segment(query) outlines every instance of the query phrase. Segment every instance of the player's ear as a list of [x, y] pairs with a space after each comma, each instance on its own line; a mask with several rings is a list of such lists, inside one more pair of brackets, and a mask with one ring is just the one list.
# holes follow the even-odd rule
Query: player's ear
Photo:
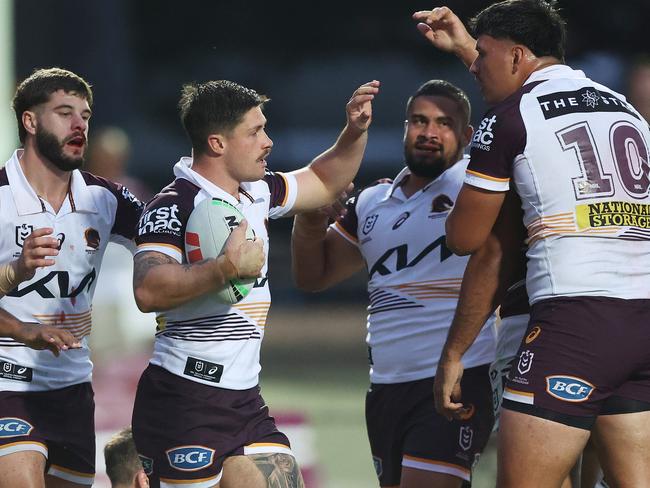
[[209, 134], [207, 138], [208, 147], [209, 151], [216, 155], [220, 155], [224, 153], [226, 145], [226, 138], [221, 134]]
[[511, 50], [512, 60], [512, 74], [516, 74], [518, 70], [522, 68], [522, 63], [524, 63], [526, 59], [527, 51], [522, 45], [514, 45]]
[[461, 146], [463, 147], [467, 146], [470, 142], [472, 138], [473, 134], [474, 131], [472, 126], [468, 125], [463, 131], [461, 135]]
[[138, 488], [149, 488], [149, 485], [150, 486], [148, 477], [145, 473], [144, 470], [140, 470], [136, 475], [135, 480], [135, 487]]
[[30, 135], [35, 135], [37, 124], [37, 117], [35, 112], [31, 111], [24, 111], [22, 115], [22, 123], [27, 133], [32, 134]]

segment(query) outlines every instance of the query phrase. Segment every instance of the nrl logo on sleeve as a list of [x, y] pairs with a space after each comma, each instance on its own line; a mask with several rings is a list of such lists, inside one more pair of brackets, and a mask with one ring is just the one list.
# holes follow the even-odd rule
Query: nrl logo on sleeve
[[490, 146], [494, 138], [494, 129], [493, 127], [497, 119], [495, 114], [490, 117], [485, 117], [481, 122], [478, 128], [475, 132], [472, 138], [471, 147], [480, 149], [484, 151], [489, 152], [491, 148]]
[[181, 471], [196, 471], [205, 468], [213, 463], [214, 453], [214, 449], [207, 448], [203, 446], [192, 445], [190, 446], [180, 446], [166, 451], [167, 458], [171, 467]]

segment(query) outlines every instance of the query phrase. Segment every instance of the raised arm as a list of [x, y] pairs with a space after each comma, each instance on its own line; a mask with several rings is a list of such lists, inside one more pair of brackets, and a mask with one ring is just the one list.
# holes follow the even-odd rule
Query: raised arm
[[295, 215], [292, 236], [292, 269], [294, 281], [297, 287], [306, 291], [321, 291], [344, 280], [363, 268], [364, 263], [363, 258], [358, 248], [349, 242], [333, 229], [328, 227], [328, 215], [323, 212], [313, 212]]
[[233, 230], [224, 247], [223, 253], [215, 259], [208, 259], [192, 264], [181, 264], [171, 257], [155, 251], [145, 251], [137, 254], [134, 258], [134, 273], [133, 284], [136, 303], [141, 311], [146, 312], [167, 310], [183, 304], [206, 293], [223, 288], [233, 278], [253, 278], [259, 276], [265, 260], [262, 240], [257, 237], [253, 240], [246, 240], [245, 234], [247, 225], [245, 220]]
[[508, 287], [525, 275], [525, 259], [522, 249], [525, 236], [521, 220], [521, 211], [519, 199], [513, 190], [506, 194], [505, 200], [495, 224], [484, 243], [470, 258], [463, 277], [458, 305], [438, 365], [435, 377], [434, 394], [437, 411], [449, 419], [462, 412], [460, 381], [463, 372], [462, 357], [473, 343], [486, 321], [501, 302]]
[[318, 209], [333, 202], [355, 177], [361, 164], [367, 141], [367, 131], [372, 119], [372, 101], [379, 90], [380, 81], [371, 81], [358, 88], [353, 94], [346, 106], [347, 123], [334, 145], [316, 158], [307, 166], [291, 173], [296, 177], [298, 188], [298, 195], [293, 209], [294, 213]]
[[418, 21], [417, 27], [421, 34], [435, 47], [440, 50], [454, 54], [469, 68], [478, 55], [476, 48], [476, 41], [469, 33], [462, 22], [455, 14], [452, 10], [444, 6], [435, 8], [431, 10], [421, 11], [413, 13], [413, 19]]

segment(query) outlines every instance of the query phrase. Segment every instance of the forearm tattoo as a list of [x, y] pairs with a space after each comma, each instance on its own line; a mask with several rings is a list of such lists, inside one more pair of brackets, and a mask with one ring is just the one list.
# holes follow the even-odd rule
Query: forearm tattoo
[[150, 269], [156, 266], [166, 264], [177, 264], [177, 261], [169, 256], [158, 252], [151, 251], [137, 254], [134, 259], [134, 280], [133, 278], [134, 287], [137, 287], [141, 285], [146, 275]]
[[268, 488], [304, 488], [304, 483], [297, 463], [294, 457], [288, 454], [276, 453], [270, 453], [268, 454], [257, 454], [249, 456], [267, 480]]

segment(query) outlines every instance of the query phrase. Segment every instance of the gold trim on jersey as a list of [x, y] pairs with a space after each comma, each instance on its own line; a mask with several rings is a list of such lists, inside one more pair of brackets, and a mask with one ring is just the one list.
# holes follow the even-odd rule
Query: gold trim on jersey
[[384, 287], [400, 291], [407, 295], [417, 299], [455, 298], [459, 297], [462, 278], [452, 278], [448, 279], [434, 280], [408, 283]]
[[350, 240], [354, 242], [358, 242], [358, 238], [349, 233], [337, 220], [334, 224], [337, 230], [341, 232], [343, 234]]
[[92, 325], [92, 315], [90, 309], [84, 312], [68, 314], [63, 311], [57, 314], [33, 314], [33, 317], [42, 324], [67, 330], [77, 339], [81, 339], [91, 333]]
[[618, 227], [610, 227], [606, 229], [593, 228], [589, 227], [580, 229], [576, 222], [576, 216], [572, 211], [558, 214], [541, 217], [534, 220], [527, 226], [529, 247], [540, 240], [555, 236], [568, 235], [614, 235], [621, 229]]
[[266, 326], [266, 322], [271, 303], [270, 301], [268, 302], [251, 302], [243, 304], [235, 304], [232, 306], [245, 314], [256, 322], [259, 327], [263, 328]]
[[466, 173], [482, 178], [493, 181], [502, 182], [509, 182], [511, 178], [500, 178], [492, 176], [487, 175], [479, 172], [467, 169], [466, 168]]

